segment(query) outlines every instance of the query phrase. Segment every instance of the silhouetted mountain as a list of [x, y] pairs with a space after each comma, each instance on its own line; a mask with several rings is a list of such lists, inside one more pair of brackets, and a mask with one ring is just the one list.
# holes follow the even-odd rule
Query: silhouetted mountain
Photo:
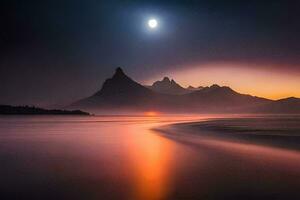
[[299, 99], [292, 98], [275, 101], [263, 98], [238, 93], [229, 87], [224, 86], [214, 85], [193, 91], [189, 90], [189, 93], [178, 94], [179, 91], [187, 90], [178, 85], [176, 82], [166, 77], [161, 81], [157, 81], [153, 85], [155, 89], [159, 88], [159, 92], [156, 92], [134, 81], [125, 74], [121, 68], [118, 68], [113, 76], [105, 81], [100, 91], [89, 97], [79, 101], [71, 105], [70, 108], [95, 110], [100, 111], [112, 111], [117, 112], [157, 110], [164, 112], [183, 112], [206, 113], [245, 113], [262, 112], [266, 113], [270, 112], [283, 113], [290, 113], [291, 110], [300, 113], [299, 106]]
[[70, 111], [66, 110], [56, 110], [58, 109], [49, 110], [36, 107], [28, 106], [16, 106], [4, 105], [0, 105], [0, 114], [3, 115], [88, 115], [90, 114], [79, 110], [74, 110]]
[[103, 96], [108, 97], [123, 96], [123, 95], [135, 97], [151, 95], [152, 93], [153, 92], [138, 83], [134, 81], [125, 74], [121, 68], [117, 68], [113, 77], [106, 80], [103, 85], [101, 90], [94, 95], [95, 96]]
[[196, 90], [198, 89], [194, 87], [190, 85], [190, 87], [189, 85], [186, 89], [194, 91], [195, 90]]
[[256, 111], [256, 112], [267, 113], [296, 113], [300, 113], [300, 100], [299, 98], [291, 97], [289, 98], [281, 99], [279, 100], [270, 102], [270, 103], [257, 108]]
[[195, 87], [194, 87], [190, 85], [190, 87], [189, 85], [186, 89], [193, 91], [195, 91], [200, 90], [204, 88], [203, 86]]
[[225, 86], [220, 86], [215, 84], [209, 87], [205, 87], [202, 89], [189, 94], [185, 95], [186, 101], [193, 102], [197, 102], [195, 108], [196, 110], [201, 109], [206, 112], [250, 112], [254, 108], [261, 105], [271, 102], [271, 100], [266, 99], [249, 95], [241, 94], [233, 90], [229, 87]]
[[164, 94], [180, 95], [190, 93], [191, 91], [186, 89], [182, 87], [172, 79], [171, 81], [168, 77], [164, 77], [163, 80], [154, 82], [152, 85], [153, 86], [147, 86], [147, 87], [156, 92]]
[[92, 108], [101, 109], [117, 109], [126, 107], [127, 108], [132, 108], [132, 109], [145, 106], [146, 107], [149, 102], [154, 100], [153, 98], [158, 95], [151, 90], [134, 81], [125, 74], [121, 68], [117, 68], [113, 76], [104, 82], [101, 89], [92, 96], [85, 99], [79, 101], [71, 105], [72, 108], [81, 108], [88, 109]]

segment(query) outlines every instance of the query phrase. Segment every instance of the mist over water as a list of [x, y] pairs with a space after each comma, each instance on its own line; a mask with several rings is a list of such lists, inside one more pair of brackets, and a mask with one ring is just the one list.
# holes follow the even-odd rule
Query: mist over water
[[206, 116], [170, 115], [168, 116], [100, 116], [82, 117], [40, 116], [26, 117], [20, 116], [0, 117], [0, 157], [1, 161], [0, 172], [0, 194], [4, 197], [24, 199], [114, 199], [148, 200], [165, 199], [227, 199], [242, 198], [246, 199], [289, 198], [300, 196], [297, 188], [300, 184], [300, 151], [268, 146], [233, 142], [221, 140], [214, 138], [205, 139], [195, 135], [182, 136], [180, 140], [152, 129], [173, 123], [197, 121], [204, 121], [212, 117], [225, 117], [223, 116]]

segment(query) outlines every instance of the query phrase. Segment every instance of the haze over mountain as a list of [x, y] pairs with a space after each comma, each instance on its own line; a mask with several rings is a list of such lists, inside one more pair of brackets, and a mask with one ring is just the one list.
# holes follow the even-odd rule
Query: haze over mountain
[[117, 68], [112, 78], [106, 79], [102, 86], [101, 90], [100, 90], [93, 95], [87, 98], [81, 100], [70, 106], [73, 107], [81, 107], [87, 109], [91, 108], [96, 109], [100, 108], [101, 109], [112, 109], [127, 108], [131, 108], [131, 109], [140, 107], [147, 104], [151, 99], [152, 101], [154, 96], [157, 96], [156, 93], [149, 89], [134, 81], [129, 77], [125, 74], [121, 68]]
[[152, 90], [159, 93], [168, 94], [172, 94], [177, 95], [186, 94], [192, 92], [189, 90], [184, 88], [174, 81], [173, 78], [171, 81], [168, 77], [164, 77], [163, 80], [154, 82], [151, 86], [145, 86]]
[[189, 85], [186, 89], [193, 91], [195, 91], [200, 90], [204, 88], [203, 86], [195, 87], [194, 87], [190, 85], [190, 87]]
[[101, 89], [93, 95], [72, 104], [69, 108], [83, 109], [94, 112], [111, 111], [117, 112], [136, 111], [150, 111], [173, 112], [213, 113], [272, 113], [300, 113], [300, 99], [292, 98], [284, 99], [277, 101], [239, 93], [226, 86], [220, 86], [215, 84], [209, 87], [205, 87], [194, 91], [185, 89], [174, 81], [166, 77], [161, 81], [155, 82], [152, 86], [146, 87], [136, 82], [126, 75], [121, 68], [117, 68], [113, 76], [104, 82]]

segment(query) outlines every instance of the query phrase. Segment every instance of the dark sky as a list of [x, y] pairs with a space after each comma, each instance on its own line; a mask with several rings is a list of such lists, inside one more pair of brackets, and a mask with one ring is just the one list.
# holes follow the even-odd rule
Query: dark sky
[[[229, 1], [200, 0], [196, 1], [125, 1], [73, 0], [42, 0], [37, 1], [27, 0], [3, 0], [0, 7], [0, 81], [0, 104], [34, 104], [43, 106], [69, 103], [77, 99], [88, 96], [100, 87], [105, 78], [112, 75], [114, 68], [120, 66], [137, 80], [142, 81], [150, 78], [168, 70], [178, 70], [190, 65], [220, 61], [227, 62], [254, 63], [260, 68], [273, 71], [277, 70], [300, 75], [300, 2], [286, 0], [278, 1]], [[154, 31], [147, 30], [145, 23], [151, 16], [159, 19], [159, 28]]]

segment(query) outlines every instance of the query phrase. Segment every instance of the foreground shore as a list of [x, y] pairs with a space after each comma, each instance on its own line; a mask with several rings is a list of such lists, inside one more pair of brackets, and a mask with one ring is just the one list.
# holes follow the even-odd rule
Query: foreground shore
[[[215, 194], [211, 193], [206, 190], [208, 199], [233, 199], [237, 198], [248, 199], [299, 199], [300, 193], [297, 188], [299, 184], [300, 172], [299, 168], [300, 166], [300, 125], [298, 116], [277, 116], [267, 117], [262, 117], [210, 119], [198, 122], [179, 123], [167, 125], [154, 129], [162, 136], [168, 138], [185, 145], [195, 150], [204, 162], [195, 164], [201, 166], [202, 172], [198, 171], [201, 175], [195, 173], [193, 179], [197, 179], [204, 178], [210, 187], [214, 187]], [[216, 185], [210, 184], [211, 181]]]
[[248, 144], [268, 146], [281, 148], [295, 150], [300, 150], [300, 115], [287, 115], [285, 116], [267, 116], [255, 117], [233, 118], [226, 118], [212, 119], [196, 122], [179, 123], [156, 128], [155, 130], [159, 131], [166, 136], [184, 140], [184, 138], [191, 138], [197, 137], [197, 139], [214, 139], [239, 143]]

